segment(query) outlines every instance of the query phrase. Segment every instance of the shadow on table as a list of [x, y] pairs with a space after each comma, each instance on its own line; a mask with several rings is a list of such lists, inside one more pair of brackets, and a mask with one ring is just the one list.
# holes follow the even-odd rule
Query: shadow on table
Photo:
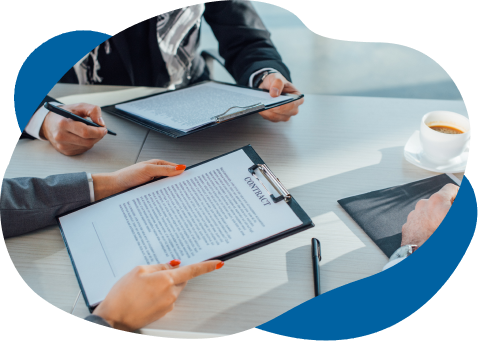
[[272, 124], [258, 115], [252, 115], [234, 121], [226, 122], [213, 128], [204, 130], [181, 138], [175, 139], [160, 133], [150, 131], [144, 146], [136, 162], [140, 162], [152, 158], [156, 158], [189, 165], [201, 162], [235, 150], [251, 144], [258, 153], [266, 161], [271, 148], [271, 144], [280, 149], [289, 150], [294, 147], [287, 132], [289, 125], [283, 124]]
[[[339, 199], [408, 182], [435, 175], [436, 174], [418, 168], [409, 166], [403, 155], [403, 146], [380, 149], [382, 157], [379, 163], [323, 179], [290, 189], [290, 191], [310, 217], [317, 217], [330, 212], [335, 213], [344, 224], [365, 244], [365, 248], [376, 247], [370, 239], [346, 213], [336, 201]], [[213, 318], [216, 325], [230, 323], [230, 316], [252, 316], [265, 307], [270, 311], [275, 303], [277, 307], [277, 314], [270, 317], [271, 319], [285, 312], [282, 305], [277, 305], [281, 297], [292, 297], [296, 291], [302, 294], [295, 300], [291, 300], [298, 304], [303, 302], [304, 292], [308, 292], [311, 299], [313, 295], [313, 283], [310, 245], [304, 245], [286, 253], [286, 269], [288, 281], [265, 293], [225, 311]], [[323, 292], [330, 290], [337, 287], [337, 278], [333, 279], [334, 284], [329, 284], [327, 273], [335, 273], [339, 267], [344, 271], [344, 265], [357, 263], [357, 259], [363, 256], [363, 247], [340, 256], [321, 266], [322, 280], [321, 287]], [[352, 271], [339, 280], [341, 286], [363, 278], [363, 274]], [[268, 321], [250, 321], [250, 328]], [[207, 328], [213, 321], [208, 320], [198, 328]], [[249, 321], [237, 324], [243, 328]], [[364, 183], [371, 184], [364, 192]], [[230, 324], [225, 332], [231, 332]], [[308, 278], [304, 278], [304, 273], [309, 273]], [[317, 202], [326, 203], [318, 206]], [[245, 330], [241, 329], [234, 332]]]
[[[436, 175], [436, 173], [431, 172], [410, 166], [403, 156], [403, 146], [380, 149], [382, 157], [379, 163], [374, 165], [358, 169], [333, 176], [290, 189], [290, 193], [295, 197], [307, 214], [311, 217], [316, 217], [329, 212], [335, 213], [340, 219], [363, 242], [367, 245], [370, 241], [369, 237], [364, 233], [358, 232], [360, 228], [342, 208], [336, 201], [340, 199], [409, 182]], [[363, 185], [364, 183], [371, 184], [364, 192]], [[318, 206], [317, 202], [326, 203]]]
[[462, 100], [461, 94], [452, 79], [448, 80], [431, 82], [425, 82], [417, 84], [392, 87], [381, 87], [370, 90], [371, 89], [340, 93], [341, 95], [348, 96], [385, 97], [404, 98], [429, 99], [450, 100]]
[[[33, 231], [26, 234], [6, 239], [5, 242], [8, 250], [15, 245], [19, 246], [16, 248], [22, 250], [23, 257], [22, 261], [37, 261], [40, 259], [47, 258], [60, 252], [65, 250], [65, 246], [57, 225], [53, 225]], [[31, 253], [31, 249], [36, 249], [35, 253]], [[48, 243], [44, 241], [48, 239]]]
[[[254, 316], [265, 307], [269, 311], [279, 302], [281, 297], [290, 296], [297, 292], [301, 293], [299, 297], [303, 297], [305, 291], [310, 300], [314, 297], [314, 285], [312, 272], [311, 249], [310, 245], [304, 245], [286, 253], [286, 264], [287, 282], [280, 285], [265, 293], [222, 312], [202, 324], [198, 327], [197, 331], [208, 332], [207, 328], [213, 324], [217, 326], [224, 325], [224, 329], [222, 332], [229, 334], [240, 332], [267, 322], [306, 301], [300, 298], [296, 300], [297, 305], [288, 307], [285, 311], [282, 305], [278, 306], [275, 314], [270, 314], [268, 321], [250, 321], [250, 326], [245, 327], [244, 323], [240, 323], [241, 329], [233, 330], [234, 326], [230, 326], [231, 320], [230, 316]], [[360, 253], [359, 250], [354, 250], [339, 257], [321, 266], [321, 290], [324, 292], [332, 289], [327, 280], [327, 273], [336, 271], [336, 263], [342, 264], [356, 260]], [[347, 277], [343, 278], [343, 282], [340, 286], [345, 285], [351, 282], [361, 279], [360, 274], [355, 274], [356, 278]], [[304, 278], [304, 273], [307, 273], [306, 278]]]
[[54, 225], [31, 232], [27, 234], [6, 239], [5, 242], [10, 256], [17, 271], [29, 288], [48, 303], [65, 311], [70, 312], [80, 289], [60, 232], [58, 226]]

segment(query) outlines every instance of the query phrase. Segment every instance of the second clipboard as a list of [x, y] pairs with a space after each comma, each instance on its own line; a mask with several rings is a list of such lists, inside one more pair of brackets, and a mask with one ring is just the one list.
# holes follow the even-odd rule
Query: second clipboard
[[[260, 101], [251, 105], [241, 107], [233, 105], [226, 110], [213, 116], [214, 120], [210, 123], [189, 131], [185, 132], [133, 114], [126, 112], [115, 107], [120, 104], [128, 103], [149, 98], [155, 96], [160, 96], [171, 92], [166, 90], [165, 92], [142, 97], [108, 106], [100, 108], [104, 111], [130, 121], [146, 128], [166, 135], [174, 138], [178, 138], [186, 136], [208, 129], [216, 127], [217, 125], [224, 124], [266, 110], [296, 101], [304, 97], [304, 95], [282, 94], [285, 99], [282, 101], [266, 105], [262, 104]], [[170, 91], [178, 91], [209, 83], [220, 84], [237, 88], [247, 89], [249, 91], [268, 92], [267, 90], [257, 89], [231, 84], [213, 81], [205, 81], [177, 90]], [[231, 110], [233, 109], [240, 109], [238, 110]]]

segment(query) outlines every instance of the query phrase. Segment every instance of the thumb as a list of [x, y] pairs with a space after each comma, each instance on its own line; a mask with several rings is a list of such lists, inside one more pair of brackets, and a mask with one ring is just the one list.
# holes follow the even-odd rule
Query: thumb
[[458, 192], [459, 188], [459, 187], [453, 184], [449, 183], [450, 184], [446, 184], [442, 189], [440, 189], [439, 193], [441, 193], [448, 202], [449, 199], [450, 203], [453, 203]]
[[271, 97], [278, 97], [282, 92], [285, 85], [283, 80], [279, 78], [276, 78], [272, 83], [270, 88], [269, 91]]
[[90, 106], [92, 107], [87, 109], [89, 109], [87, 114], [91, 119], [94, 122], [104, 127], [105, 125], [105, 123], [102, 117], [102, 113], [100, 107], [98, 106]]

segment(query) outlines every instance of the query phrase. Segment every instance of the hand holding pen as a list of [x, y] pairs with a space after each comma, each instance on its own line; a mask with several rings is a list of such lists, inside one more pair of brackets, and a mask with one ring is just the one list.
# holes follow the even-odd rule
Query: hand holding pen
[[[108, 133], [117, 135], [105, 128], [105, 123], [101, 115], [101, 109], [97, 106], [84, 103], [65, 105], [60, 108], [49, 103], [45, 103], [45, 108], [50, 111], [46, 116], [41, 127], [40, 136], [49, 141], [56, 150], [65, 155], [71, 156], [83, 153], [90, 149]], [[86, 120], [88, 116], [92, 121]]]

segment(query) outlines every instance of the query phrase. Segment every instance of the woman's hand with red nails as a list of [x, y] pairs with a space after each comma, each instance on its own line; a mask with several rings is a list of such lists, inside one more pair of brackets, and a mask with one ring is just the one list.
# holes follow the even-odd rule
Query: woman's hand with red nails
[[[265, 77], [259, 88], [269, 90], [270, 97], [277, 97], [282, 94], [288, 93], [297, 95], [301, 95], [298, 89], [282, 75], [279, 73], [271, 73]], [[273, 122], [288, 121], [293, 116], [298, 114], [300, 105], [304, 104], [304, 98], [302, 98], [293, 102], [286, 104], [264, 111], [260, 112], [260, 115], [264, 118]]]
[[128, 189], [145, 183], [156, 178], [166, 176], [175, 176], [180, 174], [185, 170], [186, 166], [173, 163], [161, 160], [153, 159], [155, 160], [144, 161], [112, 173], [92, 174], [95, 199], [96, 201]]
[[190, 279], [213, 271], [221, 267], [223, 262], [217, 260], [207, 261], [190, 265], [179, 267], [178, 260], [174, 260], [167, 264], [159, 264], [136, 267], [117, 282], [110, 291], [103, 302], [94, 310], [93, 314], [101, 317], [114, 328], [129, 331], [138, 329], [162, 317], [172, 310], [179, 294]]

